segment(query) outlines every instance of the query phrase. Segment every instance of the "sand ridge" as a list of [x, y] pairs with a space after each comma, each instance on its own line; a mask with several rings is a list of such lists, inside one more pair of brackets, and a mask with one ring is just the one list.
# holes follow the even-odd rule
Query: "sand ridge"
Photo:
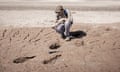
[[[84, 24], [81, 24], [77, 25], [73, 25], [72, 29], [70, 30], [73, 32], [79, 31], [79, 30], [86, 34], [87, 35], [82, 35], [77, 37], [77, 38], [72, 39], [70, 42], [66, 42], [65, 40], [61, 39], [59, 35], [52, 29], [48, 27], [49, 28], [39, 27], [33, 27], [29, 28], [25, 27], [21, 28], [11, 28], [7, 27], [5, 28], [1, 27], [0, 30], [0, 71], [3, 72], [10, 72], [8, 71], [15, 72], [54, 72], [52, 71], [57, 72], [119, 72], [120, 70], [120, 31], [118, 27], [119, 27], [119, 24], [109, 25], [94, 25]], [[30, 56], [35, 56], [34, 58], [27, 60], [23, 61], [25, 62], [19, 63], [17, 64], [13, 62], [16, 59], [20, 57], [32, 57]], [[57, 43], [59, 48], [53, 49], [51, 49], [49, 48], [51, 44], [54, 44]], [[49, 53], [54, 51], [58, 51], [54, 53]]]

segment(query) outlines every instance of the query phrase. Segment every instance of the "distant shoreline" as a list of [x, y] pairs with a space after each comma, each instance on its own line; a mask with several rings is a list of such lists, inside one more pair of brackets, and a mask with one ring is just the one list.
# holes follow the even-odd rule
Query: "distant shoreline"
[[68, 8], [72, 10], [76, 10], [80, 11], [78, 10], [83, 11], [120, 11], [120, 2], [92, 2], [94, 3], [90, 2], [79, 2], [81, 3], [73, 2], [59, 2], [61, 3], [57, 2], [0, 2], [0, 10], [54, 10], [57, 5], [63, 5], [67, 8]]
[[[55, 8], [55, 6], [31, 6], [33, 5], [29, 6], [20, 6], [22, 5], [14, 6], [15, 5], [11, 6], [7, 5], [7, 7], [5, 4], [4, 6], [0, 6], [0, 10], [54, 10]], [[72, 10], [83, 11], [120, 11], [120, 6], [106, 7], [95, 7], [81, 6], [66, 6], [64, 7], [68, 8]]]

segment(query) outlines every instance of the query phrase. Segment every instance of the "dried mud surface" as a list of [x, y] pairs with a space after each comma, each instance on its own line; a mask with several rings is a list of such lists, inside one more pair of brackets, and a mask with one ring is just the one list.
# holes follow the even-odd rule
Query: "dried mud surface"
[[[0, 72], [120, 72], [120, 28], [119, 30], [120, 25], [119, 24], [116, 24], [112, 25], [94, 25], [96, 26], [88, 25], [73, 25], [73, 26], [71, 30], [74, 34], [75, 32], [79, 33], [80, 31], [80, 35], [68, 42], [60, 38], [59, 34], [58, 34], [51, 28], [31, 28], [24, 28], [26, 27], [20, 28], [15, 28], [5, 27], [7, 28], [1, 27], [0, 30]], [[49, 47], [53, 44], [59, 45], [58, 46], [58, 48], [52, 49]], [[84, 33], [87, 35], [82, 35], [82, 33]], [[17, 59], [17, 63], [15, 62]]]

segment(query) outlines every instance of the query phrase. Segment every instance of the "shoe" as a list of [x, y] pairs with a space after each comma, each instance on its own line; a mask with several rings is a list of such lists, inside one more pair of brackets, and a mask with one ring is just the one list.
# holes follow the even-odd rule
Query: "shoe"
[[72, 36], [68, 36], [72, 39], [76, 38], [75, 37], [71, 35]]
[[69, 41], [72, 39], [70, 37], [65, 37], [67, 38], [64, 40]]
[[61, 34], [61, 38], [64, 39], [67, 37], [63, 34]]

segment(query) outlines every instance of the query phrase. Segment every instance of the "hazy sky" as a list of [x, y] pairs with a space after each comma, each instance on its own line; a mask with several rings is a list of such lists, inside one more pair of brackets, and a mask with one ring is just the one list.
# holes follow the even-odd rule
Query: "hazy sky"
[[72, 2], [85, 1], [120, 1], [120, 0], [0, 0], [0, 2], [5, 1], [5, 2], [10, 1], [47, 1], [51, 2], [49, 1], [54, 2], [60, 2], [58, 1], [65, 2]]

